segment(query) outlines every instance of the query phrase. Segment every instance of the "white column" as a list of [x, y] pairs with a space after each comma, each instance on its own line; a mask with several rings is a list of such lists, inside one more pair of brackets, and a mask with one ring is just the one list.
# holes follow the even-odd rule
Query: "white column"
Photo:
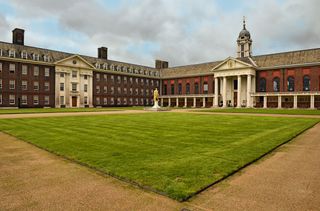
[[241, 80], [241, 75], [238, 75], [238, 79], [237, 84], [238, 82], [237, 98], [237, 107], [240, 108], [241, 108], [241, 83], [242, 85]]
[[196, 105], [196, 97], [194, 97], [193, 100], [193, 106], [195, 109]]
[[212, 107], [216, 107], [215, 104], [215, 97], [213, 97], [212, 100]]
[[297, 95], [294, 95], [294, 99], [293, 106], [294, 109], [297, 109]]
[[282, 100], [280, 94], [278, 97], [278, 108], [281, 109], [282, 107]]
[[207, 98], [203, 97], [203, 108], [207, 107], [206, 106], [206, 99]]
[[71, 102], [72, 104], [71, 100], [70, 93], [70, 88], [71, 84], [70, 80], [71, 74], [68, 72], [66, 73], [65, 74], [66, 79], [65, 84], [65, 104], [67, 108], [72, 107]]
[[169, 96], [168, 101], [168, 107], [172, 106], [171, 105], [171, 98]]
[[227, 93], [227, 89], [226, 91], [227, 87], [226, 89], [227, 85], [227, 79], [225, 75], [223, 78], [223, 91], [222, 89], [223, 95], [223, 107], [227, 107], [227, 98], [226, 100]]
[[93, 75], [89, 75], [91, 76], [88, 75], [88, 98], [89, 107], [93, 107]]
[[179, 98], [176, 98], [176, 107], [179, 107]]
[[218, 84], [219, 86], [218, 79], [219, 78], [215, 77], [215, 86], [214, 91], [215, 89], [214, 93], [215, 91], [214, 104], [213, 103], [214, 107], [218, 107], [219, 103], [218, 105], [219, 102], [219, 98], [218, 100], [219, 96], [218, 98], [219, 94], [219, 89]]
[[60, 74], [61, 73], [57, 72], [55, 74], [55, 107], [58, 107], [56, 108], [60, 107]]
[[314, 109], [314, 103], [315, 97], [316, 96], [312, 95], [310, 97], [310, 109]]
[[184, 101], [184, 108], [188, 107], [187, 106], [187, 98], [185, 96]]
[[263, 108], [267, 108], [267, 96], [264, 96], [263, 101]]
[[248, 109], [250, 107], [252, 107], [251, 102], [251, 93], [250, 95], [251, 91], [251, 81], [252, 83], [251, 79], [251, 75], [249, 75], [251, 74], [247, 75], [247, 105]]

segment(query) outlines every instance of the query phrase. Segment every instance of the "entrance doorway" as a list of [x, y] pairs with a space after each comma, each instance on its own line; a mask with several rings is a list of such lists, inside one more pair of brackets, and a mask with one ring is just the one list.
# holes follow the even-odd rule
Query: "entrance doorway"
[[77, 107], [77, 97], [72, 97], [72, 107]]
[[233, 99], [234, 101], [234, 105], [232, 106], [237, 107], [237, 102], [238, 104], [237, 99], [237, 92], [234, 92], [233, 97], [234, 95]]

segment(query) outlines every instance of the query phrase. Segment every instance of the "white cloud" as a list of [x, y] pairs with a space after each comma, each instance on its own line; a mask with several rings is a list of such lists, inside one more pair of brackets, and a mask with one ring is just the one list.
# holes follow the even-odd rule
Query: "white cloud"
[[[66, 1], [62, 0], [49, 1], [39, 0], [32, 0], [26, 1], [12, 0], [11, 3], [19, 15], [14, 21], [17, 24], [30, 20], [45, 18], [55, 18], [63, 30], [76, 32], [82, 34], [87, 38], [86, 42], [76, 43], [68, 37], [47, 38], [48, 46], [68, 44], [76, 49], [78, 44], [78, 52], [95, 55], [97, 46], [109, 46], [109, 54], [111, 59], [143, 64], [153, 66], [156, 58], [169, 60], [170, 65], [179, 65], [217, 60], [236, 55], [236, 41], [238, 34], [242, 27], [242, 15], [248, 16], [247, 28], [252, 34], [254, 53], [272, 53], [276, 51], [300, 49], [314, 47], [319, 47], [320, 25], [318, 11], [320, 7], [320, 0], [285, 0], [281, 1], [277, 0], [264, 1], [260, 0], [253, 2], [249, 0], [243, 1], [241, 6], [227, 10], [222, 10], [217, 2], [209, 0], [177, 0], [173, 1], [167, 0], [136, 0], [125, 2], [115, 9], [106, 7], [100, 0], [95, 1], [75, 0]], [[151, 52], [138, 50], [135, 54], [128, 50], [128, 46], [140, 46], [140, 50], [146, 42], [153, 43], [160, 48]], [[45, 35], [41, 35], [41, 44], [46, 42]], [[33, 39], [32, 43], [38, 46], [39, 39]], [[0, 27], [0, 31], [8, 28]], [[6, 25], [14, 26], [10, 22]]]

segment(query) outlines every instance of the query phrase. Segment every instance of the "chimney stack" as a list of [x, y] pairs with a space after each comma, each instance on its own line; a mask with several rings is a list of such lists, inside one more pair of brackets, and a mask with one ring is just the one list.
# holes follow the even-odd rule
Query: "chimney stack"
[[98, 47], [98, 58], [101, 59], [106, 59], [107, 61], [108, 57], [108, 48], [104, 47], [100, 47], [99, 49]]
[[155, 65], [156, 69], [161, 69], [168, 68], [169, 67], [169, 63], [166, 61], [159, 60], [155, 60]]
[[12, 31], [13, 35], [13, 44], [24, 45], [24, 30], [22, 29], [16, 28]]

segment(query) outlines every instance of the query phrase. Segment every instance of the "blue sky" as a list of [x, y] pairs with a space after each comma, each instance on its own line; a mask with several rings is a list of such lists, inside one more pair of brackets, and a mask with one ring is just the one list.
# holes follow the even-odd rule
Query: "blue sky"
[[251, 33], [253, 41], [253, 55], [309, 48], [319, 48], [320, 28], [318, 12], [316, 8], [320, 8], [320, 1], [314, 0], [259, 0], [255, 1], [249, 0], [238, 1], [234, 0], [156, 0], [95, 0], [91, 1], [79, 0], [57, 0], [53, 1], [47, 0], [14, 0], [8, 1], [0, 0], [0, 41], [11, 42], [11, 30], [17, 27], [26, 29], [25, 43], [29, 45], [88, 55], [96, 56], [98, 46], [105, 46], [109, 48], [109, 58], [111, 59], [153, 66], [155, 59], [167, 59], [172, 66], [219, 60], [231, 56], [236, 56], [236, 41], [238, 34], [242, 28], [242, 17], [247, 16], [247, 28]]

